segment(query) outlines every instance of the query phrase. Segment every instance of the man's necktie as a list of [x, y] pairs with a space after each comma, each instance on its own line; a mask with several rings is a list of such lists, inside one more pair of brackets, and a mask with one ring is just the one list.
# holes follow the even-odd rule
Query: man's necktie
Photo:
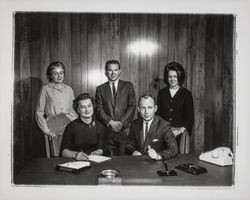
[[144, 137], [144, 141], [145, 141], [147, 136], [148, 130], [148, 122], [146, 122], [145, 129]]
[[113, 94], [114, 102], [116, 101], [116, 94], [115, 83], [112, 83], [112, 90]]

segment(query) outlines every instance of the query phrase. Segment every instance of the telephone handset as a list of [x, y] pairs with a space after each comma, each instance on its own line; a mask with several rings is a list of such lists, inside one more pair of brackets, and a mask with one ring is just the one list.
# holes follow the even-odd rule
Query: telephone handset
[[233, 154], [229, 147], [219, 147], [215, 149], [201, 154], [199, 157], [200, 160], [215, 164], [222, 166], [231, 165], [233, 164]]

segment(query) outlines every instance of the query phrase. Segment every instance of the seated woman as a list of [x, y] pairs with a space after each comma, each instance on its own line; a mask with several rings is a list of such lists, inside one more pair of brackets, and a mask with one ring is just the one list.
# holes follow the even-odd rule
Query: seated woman
[[73, 107], [78, 114], [78, 118], [68, 124], [65, 129], [60, 149], [60, 155], [64, 157], [68, 157], [73, 158], [77, 160], [84, 160], [88, 159], [88, 154], [95, 155], [103, 155], [104, 131], [104, 127], [101, 122], [96, 119], [94, 115], [94, 99], [87, 93], [81, 93], [73, 102]]
[[194, 121], [194, 113], [192, 93], [181, 85], [184, 83], [185, 77], [185, 73], [184, 68], [180, 64], [175, 62], [171, 62], [165, 66], [164, 75], [164, 81], [167, 86], [159, 91], [157, 100], [158, 110], [158, 114], [165, 120], [170, 122], [172, 129], [177, 141], [180, 153], [190, 153], [190, 142], [189, 137], [191, 134]]

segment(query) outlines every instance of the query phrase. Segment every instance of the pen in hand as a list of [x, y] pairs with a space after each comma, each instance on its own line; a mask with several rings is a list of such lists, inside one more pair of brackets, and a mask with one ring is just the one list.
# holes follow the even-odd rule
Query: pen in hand
[[81, 150], [77, 155], [77, 160], [88, 160], [89, 159], [88, 155], [84, 153], [82, 149]]

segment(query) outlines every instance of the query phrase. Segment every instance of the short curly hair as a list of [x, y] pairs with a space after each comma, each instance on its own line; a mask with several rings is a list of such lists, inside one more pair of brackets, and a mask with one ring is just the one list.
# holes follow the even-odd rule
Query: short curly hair
[[78, 95], [73, 101], [73, 107], [77, 114], [77, 110], [79, 105], [79, 101], [89, 99], [91, 100], [93, 107], [95, 106], [94, 103], [94, 98], [88, 93], [82, 93]]
[[165, 67], [164, 72], [164, 81], [169, 87], [168, 75], [169, 71], [176, 71], [179, 84], [182, 85], [184, 83], [185, 77], [185, 71], [182, 65], [176, 62], [172, 62], [168, 63]]
[[65, 66], [62, 62], [58, 61], [57, 61], [50, 63], [50, 64], [47, 68], [47, 70], [46, 75], [49, 82], [53, 81], [52, 80], [52, 77], [51, 77], [53, 69], [57, 67], [61, 67], [63, 70], [65, 74]]

